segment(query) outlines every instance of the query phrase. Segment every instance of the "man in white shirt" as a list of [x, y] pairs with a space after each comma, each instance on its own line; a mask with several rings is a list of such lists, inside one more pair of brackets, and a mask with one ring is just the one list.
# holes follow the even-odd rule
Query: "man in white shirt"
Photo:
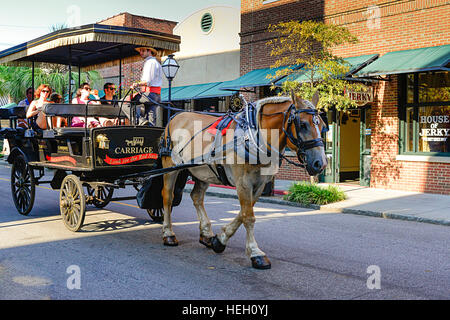
[[[142, 125], [148, 124], [152, 126], [156, 126], [156, 112], [158, 105], [151, 102], [151, 99], [159, 104], [161, 100], [162, 70], [161, 65], [157, 59], [157, 52], [154, 48], [146, 47], [140, 47], [136, 49], [145, 61], [144, 64], [141, 79], [138, 83], [133, 83], [132, 87], [138, 89], [139, 87], [139, 93], [131, 100], [138, 101], [143, 104], [138, 105], [137, 114], [139, 118], [139, 124]], [[150, 101], [146, 97], [150, 98]], [[143, 95], [147, 96], [143, 97]]]

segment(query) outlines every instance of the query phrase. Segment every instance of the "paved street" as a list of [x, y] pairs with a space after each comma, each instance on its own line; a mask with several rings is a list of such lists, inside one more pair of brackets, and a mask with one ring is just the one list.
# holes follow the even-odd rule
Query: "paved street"
[[[256, 270], [251, 268], [250, 261], [245, 255], [245, 230], [242, 226], [230, 241], [224, 253], [216, 254], [198, 243], [198, 225], [195, 211], [189, 196], [185, 192], [182, 204], [173, 211], [174, 230], [180, 243], [178, 247], [166, 247], [162, 245], [161, 225], [151, 222], [145, 211], [137, 208], [135, 201], [115, 202], [101, 210], [90, 206], [82, 231], [74, 234], [65, 228], [59, 216], [58, 193], [45, 185], [37, 188], [35, 206], [29, 216], [21, 216], [16, 212], [10, 193], [9, 168], [2, 164], [0, 170], [0, 299], [420, 299], [450, 299], [450, 232], [447, 226], [312, 210], [259, 202], [255, 209], [257, 217], [255, 233], [260, 248], [266, 252], [272, 263], [271, 270]], [[208, 197], [206, 207], [216, 232], [239, 211], [238, 200]], [[377, 287], [373, 270], [379, 270], [379, 288], [369, 289], [367, 284]], [[75, 273], [80, 275], [79, 290], [72, 278]], [[130, 194], [135, 190], [130, 188], [117, 194]]]

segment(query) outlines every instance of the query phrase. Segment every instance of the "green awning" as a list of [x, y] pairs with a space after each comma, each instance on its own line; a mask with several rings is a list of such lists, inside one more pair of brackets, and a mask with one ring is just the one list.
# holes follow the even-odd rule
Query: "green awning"
[[383, 75], [407, 73], [423, 71], [430, 71], [443, 70], [450, 71], [449, 65], [450, 61], [450, 45], [423, 48], [390, 52], [384, 55], [373, 63], [364, 68], [355, 75], [360, 76], [376, 76]]
[[[343, 58], [349, 65], [350, 69], [348, 73], [343, 76], [348, 77], [358, 72], [362, 68], [363, 68], [377, 59], [379, 55], [377, 54], [371, 54], [367, 55], [364, 55], [352, 57]], [[304, 82], [309, 81], [308, 74], [300, 69], [292, 74], [276, 82], [275, 85], [282, 85], [286, 81], [291, 81]], [[316, 79], [319, 80], [319, 78]]]
[[[161, 91], [161, 100], [162, 102], [166, 102], [168, 101], [168, 97], [169, 89], [167, 88], [162, 88]], [[181, 86], [177, 87], [172, 87], [171, 90], [171, 96], [173, 97], [175, 93], [185, 88], [187, 86]]]
[[276, 79], [270, 78], [276, 75], [276, 71], [281, 70], [287, 68], [291, 68], [292, 70], [296, 70], [300, 68], [300, 66], [294, 66], [290, 67], [286, 66], [275, 68], [269, 68], [257, 69], [253, 70], [242, 76], [220, 87], [220, 89], [225, 90], [239, 90], [242, 88], [250, 88], [264, 86], [270, 86]]
[[[171, 100], [176, 101], [196, 99], [218, 97], [231, 95], [233, 93], [217, 89], [223, 82], [215, 82], [213, 83], [208, 83], [193, 85], [184, 86], [176, 87], [172, 87], [171, 92]], [[168, 88], [162, 88], [161, 93], [161, 100], [165, 102], [168, 101]]]
[[198, 95], [193, 98], [196, 99], [211, 98], [220, 97], [224, 97], [233, 95], [234, 91], [222, 90], [221, 88], [222, 86], [226, 86], [233, 81], [226, 81], [224, 82], [219, 82], [214, 86], [210, 88]]

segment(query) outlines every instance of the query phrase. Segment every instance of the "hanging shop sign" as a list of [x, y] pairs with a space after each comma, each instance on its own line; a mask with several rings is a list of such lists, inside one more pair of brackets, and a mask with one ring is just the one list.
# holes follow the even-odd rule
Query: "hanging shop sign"
[[368, 87], [367, 85], [364, 90], [360, 91], [354, 91], [347, 89], [345, 89], [345, 95], [346, 95], [360, 107], [365, 105], [368, 103], [373, 102], [373, 87]]

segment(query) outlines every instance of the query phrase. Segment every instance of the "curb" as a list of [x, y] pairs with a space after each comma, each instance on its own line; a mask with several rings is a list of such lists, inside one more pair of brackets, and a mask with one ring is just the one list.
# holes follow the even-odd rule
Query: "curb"
[[[450, 221], [417, 217], [416, 216], [406, 215], [384, 212], [379, 212], [367, 210], [354, 209], [346, 208], [332, 208], [321, 205], [312, 204], [310, 205], [305, 205], [281, 199], [272, 198], [268, 197], [260, 197], [257, 202], [264, 203], [268, 203], [310, 209], [337, 212], [337, 213], [350, 214], [361, 215], [389, 219], [410, 221], [417, 222], [440, 225], [450, 226]], [[238, 199], [237, 195], [212, 191], [206, 191], [205, 195], [209, 196], [213, 196], [221, 198], [227, 198]], [[192, 189], [191, 188], [186, 188], [182, 191], [189, 194]]]

